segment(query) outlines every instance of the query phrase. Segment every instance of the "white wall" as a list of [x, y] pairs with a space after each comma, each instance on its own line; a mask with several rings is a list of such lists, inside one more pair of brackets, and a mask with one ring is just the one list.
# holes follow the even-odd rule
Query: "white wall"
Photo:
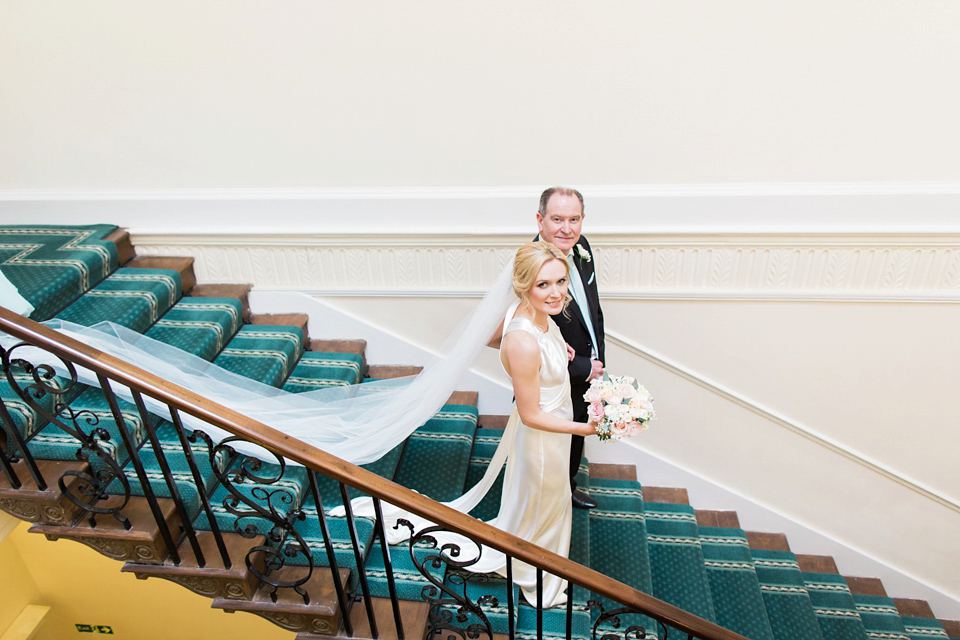
[[960, 5], [950, 0], [907, 0], [771, 2], [752, 0], [613, 1], [589, 5], [567, 1], [456, 3], [434, 0], [352, 2], [346, 1], [172, 0], [165, 2], [0, 0], [0, 189], [91, 189], [513, 185], [749, 182], [939, 181], [960, 179], [960, 84]]

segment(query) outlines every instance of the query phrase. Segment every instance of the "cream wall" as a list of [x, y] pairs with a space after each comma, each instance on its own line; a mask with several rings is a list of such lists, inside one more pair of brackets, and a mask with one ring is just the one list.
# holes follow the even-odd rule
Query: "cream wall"
[[218, 0], [131, 3], [115, 0], [87, 2], [0, 0], [0, 189], [127, 189], [539, 185], [556, 183], [621, 185], [720, 182], [940, 181], [960, 179], [960, 84], [960, 5], [950, 0], [893, 0], [772, 3], [759, 0], [704, 1], [518, 2], [453, 3], [440, 1], [387, 2]]

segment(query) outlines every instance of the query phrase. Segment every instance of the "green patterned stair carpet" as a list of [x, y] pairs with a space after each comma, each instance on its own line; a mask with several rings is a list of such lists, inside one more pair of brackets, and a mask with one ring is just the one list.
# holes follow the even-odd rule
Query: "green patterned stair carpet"
[[[589, 493], [599, 504], [592, 510], [575, 509], [574, 514], [583, 513], [589, 517], [590, 544], [588, 566], [645, 593], [651, 594], [653, 589], [648, 547], [647, 530], [642, 489], [638, 482], [622, 480], [592, 478], [589, 485]], [[630, 615], [624, 624], [639, 625], [646, 630], [648, 638], [659, 637], [661, 630], [653, 620], [645, 616]], [[591, 598], [598, 600], [607, 611], [621, 606], [597, 594], [591, 594]]]
[[818, 620], [824, 638], [831, 640], [867, 640], [867, 633], [845, 579], [841, 575], [803, 572], [802, 576]]
[[141, 333], [145, 331], [175, 304], [181, 294], [181, 282], [179, 273], [173, 270], [157, 269], [120, 268], [57, 315], [61, 319], [88, 326], [104, 321], [111, 321]]
[[[238, 455], [226, 471], [230, 479], [231, 490], [223, 484], [218, 484], [212, 493], [210, 500], [213, 514], [221, 531], [242, 531], [249, 528], [255, 529], [258, 533], [268, 535], [273, 526], [263, 513], [272, 512], [282, 517], [303, 505], [307, 486], [306, 472], [303, 467], [262, 462], [256, 458]], [[205, 514], [201, 514], [193, 523], [197, 529], [210, 530], [210, 525]]]
[[[464, 489], [470, 489], [482, 478], [499, 443], [503, 433], [502, 429], [478, 428], [475, 435]], [[504, 469], [501, 469], [497, 478], [491, 488], [478, 506], [471, 511], [470, 515], [480, 520], [486, 521], [494, 518], [498, 515], [504, 475]]]
[[[688, 505], [664, 503], [645, 503], [645, 512], [653, 591], [654, 596], [710, 621], [715, 621], [715, 617], [708, 578], [706, 572], [694, 510]], [[671, 630], [671, 635], [679, 633]]]
[[[308, 490], [302, 509], [304, 519], [295, 523], [296, 530], [310, 550], [314, 566], [329, 566], [329, 561], [315, 501]], [[343, 517], [331, 517], [327, 515], [326, 521], [334, 554], [338, 567], [352, 569], [349, 588], [356, 587], [356, 571], [357, 564], [347, 519]], [[368, 518], [354, 518], [360, 555], [366, 561], [373, 543], [374, 535], [373, 520]], [[297, 565], [307, 564], [307, 560], [301, 553], [287, 560], [288, 564]], [[329, 509], [336, 505], [324, 502], [324, 508]]]
[[823, 638], [812, 601], [806, 589], [800, 569], [795, 556], [792, 552], [750, 549], [753, 559], [768, 615], [774, 635], [777, 640], [819, 640]]
[[909, 640], [893, 599], [885, 596], [853, 595], [853, 600], [862, 623], [869, 638], [877, 640]]
[[[87, 434], [95, 430], [104, 430], [108, 437], [97, 438], [101, 449], [122, 466], [129, 461], [129, 454], [121, 436], [120, 429], [115, 420], [106, 398], [99, 388], [86, 388], [71, 404], [71, 408], [77, 415], [78, 426]], [[28, 444], [31, 453], [38, 459], [67, 460], [76, 460], [81, 447], [79, 441], [72, 435], [53, 424], [49, 424], [38, 432]], [[118, 406], [125, 425], [135, 448], [143, 444], [146, 434], [144, 424], [136, 407], [118, 398]], [[97, 456], [91, 453], [89, 462], [95, 471], [103, 468], [107, 465]], [[156, 418], [147, 416], [156, 422]], [[93, 421], [92, 426], [87, 420]]]
[[266, 325], [245, 325], [240, 330], [221, 352], [214, 362], [219, 366], [234, 373], [277, 387], [281, 386], [295, 366], [303, 351], [303, 336], [299, 327]]
[[760, 586], [744, 531], [735, 528], [699, 527], [699, 534], [718, 624], [754, 640], [773, 640], [773, 632], [768, 619]]
[[287, 391], [298, 393], [331, 387], [352, 385], [361, 382], [363, 358], [359, 354], [345, 353], [307, 351], [302, 356], [283, 387]]
[[33, 226], [0, 226], [0, 268], [10, 281], [35, 308], [30, 318], [42, 321], [54, 316], [116, 269], [117, 265], [117, 251], [114, 243], [102, 239], [118, 228], [112, 225], [96, 225], [71, 227], [37, 225]]
[[214, 359], [239, 330], [242, 323], [242, 306], [240, 300], [233, 298], [214, 298], [188, 297], [183, 298], [160, 318], [146, 333], [148, 337], [175, 347], [209, 361]]
[[[10, 416], [14, 426], [24, 439], [28, 439], [41, 430], [47, 423], [46, 418], [29, 404], [21, 398], [6, 379], [0, 379], [0, 396]], [[68, 403], [87, 387], [76, 383], [63, 395], [56, 396], [50, 393], [43, 393], [41, 397], [37, 398], [31, 388], [35, 383], [32, 375], [15, 368], [12, 374], [20, 390], [31, 395], [32, 401], [48, 414], [53, 414], [56, 402]], [[43, 385], [60, 390], [66, 389], [69, 381], [58, 376], [54, 376], [48, 379], [43, 377]], [[16, 357], [15, 350], [12, 357]]]
[[942, 624], [936, 619], [906, 616], [902, 616], [901, 618], [908, 637], [912, 640], [949, 640], [949, 637], [944, 629]]
[[466, 477], [478, 414], [476, 406], [447, 404], [433, 417], [411, 434], [394, 479], [397, 483], [422, 493], [438, 501], [449, 501], [461, 495]]

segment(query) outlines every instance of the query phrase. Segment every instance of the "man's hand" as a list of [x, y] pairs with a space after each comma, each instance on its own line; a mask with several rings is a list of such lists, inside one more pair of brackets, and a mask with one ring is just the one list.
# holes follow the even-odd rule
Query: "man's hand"
[[591, 381], [595, 378], [599, 377], [603, 372], [604, 367], [602, 362], [598, 360], [591, 359], [591, 371], [587, 379], [587, 382]]

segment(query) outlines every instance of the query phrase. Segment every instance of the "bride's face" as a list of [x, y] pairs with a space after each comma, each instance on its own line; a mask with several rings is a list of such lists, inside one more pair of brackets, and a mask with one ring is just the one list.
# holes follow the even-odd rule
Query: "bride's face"
[[567, 291], [567, 269], [565, 264], [555, 259], [549, 261], [542, 266], [531, 288], [527, 293], [526, 297], [530, 305], [536, 311], [550, 315], [555, 315], [562, 312]]

